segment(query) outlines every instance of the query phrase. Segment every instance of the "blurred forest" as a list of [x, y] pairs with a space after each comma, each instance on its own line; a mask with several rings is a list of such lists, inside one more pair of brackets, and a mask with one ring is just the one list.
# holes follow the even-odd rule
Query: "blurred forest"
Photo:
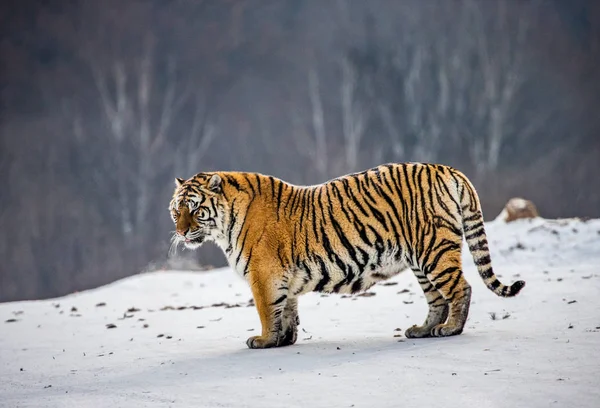
[[[493, 219], [512, 195], [533, 199], [543, 217], [600, 216], [600, 113], [600, 2], [592, 0], [122, 0], [9, 0], [0, 5], [0, 227], [0, 301], [50, 297], [104, 284], [148, 268], [168, 266], [167, 253], [172, 226], [167, 209], [176, 176], [187, 178], [200, 171], [237, 170], [265, 172], [297, 184], [314, 183], [385, 162], [424, 161], [451, 164], [469, 175], [481, 194], [486, 219]], [[224, 257], [210, 245], [170, 264], [224, 265]]]

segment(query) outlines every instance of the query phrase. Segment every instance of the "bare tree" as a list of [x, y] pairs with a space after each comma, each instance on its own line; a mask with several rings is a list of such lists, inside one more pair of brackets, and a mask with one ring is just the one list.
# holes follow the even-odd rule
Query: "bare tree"
[[345, 171], [355, 171], [358, 169], [360, 148], [361, 141], [364, 135], [368, 117], [368, 112], [365, 106], [362, 105], [359, 96], [359, 82], [356, 69], [350, 63], [347, 58], [341, 58], [341, 67], [340, 98], [341, 105], [342, 127], [344, 142], [343, 146], [344, 150], [344, 161]]
[[195, 94], [194, 102], [196, 107], [193, 112], [192, 121], [189, 131], [184, 133], [173, 157], [174, 163], [173, 162], [174, 173], [180, 175], [191, 175], [197, 172], [202, 159], [206, 156], [217, 135], [217, 125], [206, 94], [202, 90], [198, 90]]
[[476, 54], [480, 63], [481, 84], [480, 95], [474, 114], [480, 123], [481, 135], [470, 135], [468, 142], [473, 162], [478, 173], [493, 171], [498, 167], [501, 149], [509, 133], [507, 126], [515, 104], [515, 98], [522, 88], [525, 78], [526, 41], [532, 18], [532, 14], [526, 4], [522, 4], [518, 13], [508, 11], [506, 2], [495, 2], [491, 14], [489, 10], [484, 11], [481, 2], [465, 0], [466, 18], [470, 17], [477, 33]]
[[327, 174], [327, 160], [328, 162], [326, 136], [322, 99], [320, 93], [320, 85], [319, 76], [314, 64], [309, 68], [308, 79], [308, 85], [312, 115], [312, 125], [314, 133], [315, 142], [313, 147], [316, 168], [320, 178], [323, 177]]
[[[438, 161], [450, 156], [468, 159], [477, 174], [482, 176], [499, 168], [503, 149], [517, 140], [523, 141], [539, 133], [551, 123], [553, 117], [561, 108], [561, 102], [544, 101], [544, 108], [528, 109], [527, 119], [523, 119], [525, 95], [530, 94], [535, 72], [531, 70], [532, 41], [531, 34], [539, 19], [536, 1], [514, 3], [504, 2], [487, 3], [475, 0], [461, 0], [454, 2], [436, 1], [417, 8], [403, 2], [398, 7], [404, 18], [396, 31], [384, 28], [384, 32], [375, 33], [378, 39], [367, 44], [353, 61], [354, 66], [360, 73], [360, 86], [374, 85], [374, 96], [367, 99], [367, 105], [374, 105], [380, 129], [388, 135], [388, 141], [393, 157], [402, 160]], [[436, 24], [429, 24], [433, 14]], [[365, 103], [364, 94], [360, 99]]]
[[[126, 237], [144, 230], [144, 225], [148, 217], [149, 185], [157, 172], [170, 165], [171, 159], [162, 154], [161, 149], [166, 143], [167, 133], [174, 116], [185, 100], [182, 96], [176, 97], [176, 83], [172, 68], [169, 69], [167, 84], [159, 111], [153, 111], [149, 100], [157, 98], [153, 93], [153, 65], [152, 46], [147, 44], [141, 56], [132, 64], [128, 66], [123, 60], [117, 59], [107, 67], [92, 59], [89, 62], [101, 103], [110, 132], [108, 136], [117, 165], [116, 171], [117, 175], [118, 196], [123, 233]], [[150, 119], [152, 117], [159, 117], [154, 127]], [[131, 160], [131, 153], [135, 153], [136, 160]]]
[[323, 182], [328, 176], [329, 164], [330, 158], [328, 150], [328, 141], [327, 132], [325, 124], [325, 108], [323, 98], [321, 94], [321, 77], [316, 60], [312, 57], [313, 63], [308, 67], [306, 76], [307, 82], [306, 90], [308, 94], [308, 107], [305, 98], [299, 98], [295, 100], [293, 105], [288, 107], [286, 112], [290, 119], [290, 128], [295, 149], [299, 155], [310, 163], [315, 171], [313, 176], [309, 175], [309, 179], [317, 178]]

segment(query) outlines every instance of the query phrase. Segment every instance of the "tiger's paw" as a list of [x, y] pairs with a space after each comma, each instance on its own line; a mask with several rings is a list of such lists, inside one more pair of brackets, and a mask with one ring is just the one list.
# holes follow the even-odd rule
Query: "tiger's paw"
[[406, 332], [404, 333], [407, 338], [423, 338], [430, 337], [431, 335], [431, 330], [426, 327], [414, 325], [404, 331]]
[[247, 346], [251, 349], [261, 349], [275, 347], [278, 345], [276, 339], [269, 337], [257, 336], [253, 336], [248, 338], [246, 342]]
[[463, 329], [462, 327], [453, 326], [446, 324], [440, 324], [431, 329], [431, 336], [436, 337], [444, 337], [449, 336], [458, 335], [462, 333]]
[[297, 337], [297, 326], [289, 326], [283, 335], [276, 340], [270, 337], [257, 336], [253, 336], [249, 338], [246, 342], [247, 346], [251, 349], [257, 349], [277, 347], [287, 346], [295, 344]]
[[297, 338], [297, 326], [291, 326], [289, 327], [288, 327], [283, 336], [284, 337], [280, 337], [278, 346], [285, 346], [292, 345], [296, 342]]

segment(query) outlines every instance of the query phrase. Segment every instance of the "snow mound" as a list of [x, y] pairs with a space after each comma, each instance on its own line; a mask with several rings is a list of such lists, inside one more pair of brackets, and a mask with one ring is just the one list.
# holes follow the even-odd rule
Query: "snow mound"
[[497, 220], [486, 224], [495, 272], [505, 284], [523, 278], [528, 284], [516, 298], [502, 300], [484, 287], [465, 245], [465, 273], [474, 290], [469, 320], [463, 335], [440, 339], [405, 339], [402, 330], [424, 319], [428, 308], [414, 276], [408, 272], [371, 289], [368, 296], [349, 296], [310, 294], [300, 298], [301, 328], [297, 345], [278, 349], [248, 350], [244, 340], [261, 329], [247, 284], [228, 268], [200, 273], [169, 271], [140, 274], [100, 288], [55, 299], [0, 304], [0, 407], [258, 407], [430, 407], [438, 405], [473, 407], [596, 407], [600, 398], [598, 383], [600, 370], [600, 220], [548, 220], [536, 217], [507, 223]]

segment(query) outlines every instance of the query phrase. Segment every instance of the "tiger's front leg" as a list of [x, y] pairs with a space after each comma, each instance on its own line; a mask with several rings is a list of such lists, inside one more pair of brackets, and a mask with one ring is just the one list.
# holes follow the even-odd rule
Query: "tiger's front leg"
[[269, 269], [261, 268], [259, 269], [251, 269], [248, 275], [248, 279], [251, 287], [255, 303], [260, 319], [262, 328], [262, 332], [260, 336], [253, 336], [248, 339], [246, 343], [249, 348], [254, 349], [258, 349], [276, 347], [293, 344], [296, 339], [296, 324], [291, 324], [289, 319], [292, 315], [297, 316], [297, 312], [294, 306], [295, 299], [291, 300], [290, 307], [286, 308], [288, 301], [288, 287], [281, 282], [281, 275], [277, 275], [267, 272]]
[[284, 310], [283, 315], [283, 324], [281, 334], [280, 332], [279, 346], [291, 345], [295, 343], [297, 339], [297, 334], [299, 322], [298, 309], [298, 302], [296, 297], [292, 298], [288, 297]]

